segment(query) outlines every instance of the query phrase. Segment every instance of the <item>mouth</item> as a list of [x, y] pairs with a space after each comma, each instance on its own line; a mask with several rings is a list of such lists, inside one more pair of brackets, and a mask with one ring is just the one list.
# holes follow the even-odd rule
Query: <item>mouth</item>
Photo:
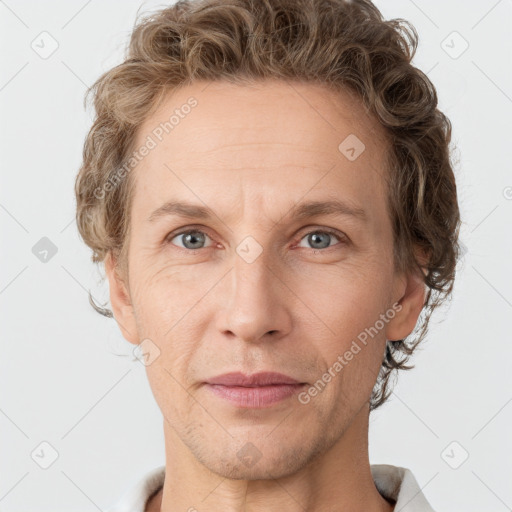
[[248, 375], [238, 372], [234, 372], [221, 375], [207, 380], [205, 384], [208, 390], [218, 397], [242, 408], [266, 408], [276, 404], [296, 394], [308, 384], [301, 382], [289, 376], [274, 372], [262, 372], [252, 375]]

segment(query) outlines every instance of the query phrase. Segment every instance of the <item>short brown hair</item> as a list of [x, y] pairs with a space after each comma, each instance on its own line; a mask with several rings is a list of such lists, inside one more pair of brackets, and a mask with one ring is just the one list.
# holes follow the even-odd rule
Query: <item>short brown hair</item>
[[[169, 7], [141, 17], [134, 26], [124, 62], [105, 73], [88, 89], [85, 100], [93, 92], [96, 117], [84, 143], [83, 162], [76, 179], [75, 188], [77, 204], [76, 220], [81, 237], [92, 250], [92, 262], [102, 262], [109, 253], [114, 255], [120, 269], [126, 262], [133, 183], [131, 173], [106, 194], [99, 194], [131, 152], [139, 125], [161, 104], [166, 92], [200, 80], [239, 83], [270, 79], [315, 83], [355, 92], [369, 112], [380, 122], [391, 142], [387, 159], [388, 208], [393, 227], [395, 269], [406, 272], [423, 270], [425, 284], [428, 288], [419, 329], [402, 340], [388, 340], [380, 372], [370, 400], [371, 411], [385, 402], [391, 392], [389, 383], [393, 370], [412, 369], [406, 363], [426, 333], [431, 313], [451, 294], [460, 251], [458, 237], [460, 223], [456, 187], [450, 152], [451, 122], [438, 108], [435, 88], [427, 76], [411, 64], [418, 44], [418, 34], [411, 24], [402, 19], [384, 20], [379, 10], [368, 0], [182, 0]], [[419, 247], [429, 258], [422, 267], [414, 249]], [[111, 318], [112, 312], [95, 304], [90, 294], [90, 302], [97, 311]]]

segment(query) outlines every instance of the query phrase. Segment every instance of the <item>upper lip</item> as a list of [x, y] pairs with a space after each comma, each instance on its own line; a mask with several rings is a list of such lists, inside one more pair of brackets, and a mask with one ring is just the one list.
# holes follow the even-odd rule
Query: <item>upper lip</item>
[[228, 386], [256, 387], [283, 384], [302, 384], [299, 381], [281, 373], [273, 372], [261, 372], [251, 375], [247, 375], [240, 372], [231, 372], [211, 378], [206, 381], [209, 384], [218, 384]]

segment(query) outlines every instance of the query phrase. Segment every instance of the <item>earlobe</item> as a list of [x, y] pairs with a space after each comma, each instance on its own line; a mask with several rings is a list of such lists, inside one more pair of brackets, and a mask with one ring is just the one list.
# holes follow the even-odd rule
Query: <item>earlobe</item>
[[127, 286], [119, 274], [116, 260], [111, 251], [105, 257], [105, 271], [109, 282], [110, 298], [111, 305], [114, 318], [118, 324], [124, 338], [131, 343], [135, 344], [139, 343], [136, 325], [133, 308]]
[[412, 332], [416, 325], [420, 314], [424, 306], [426, 295], [426, 286], [424, 280], [424, 276], [417, 273], [412, 273], [407, 276], [404, 285], [402, 276], [402, 294], [397, 301], [399, 305], [396, 309], [397, 312], [393, 319], [388, 322], [386, 329], [386, 339], [391, 341], [402, 340]]

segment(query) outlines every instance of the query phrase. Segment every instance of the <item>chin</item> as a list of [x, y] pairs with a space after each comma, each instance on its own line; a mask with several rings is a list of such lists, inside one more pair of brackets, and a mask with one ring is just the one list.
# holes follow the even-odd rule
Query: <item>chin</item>
[[[304, 446], [289, 446], [285, 448], [275, 439], [272, 444], [267, 439], [268, 447], [267, 451], [263, 448], [259, 449], [251, 442], [243, 443], [241, 448], [237, 450], [227, 447], [225, 452], [213, 453], [206, 448], [199, 454], [195, 454], [197, 459], [212, 472], [222, 477], [237, 480], [266, 480], [286, 477], [294, 474], [306, 465], [315, 456], [314, 452], [308, 453], [304, 450]], [[276, 447], [281, 445], [282, 449]]]

